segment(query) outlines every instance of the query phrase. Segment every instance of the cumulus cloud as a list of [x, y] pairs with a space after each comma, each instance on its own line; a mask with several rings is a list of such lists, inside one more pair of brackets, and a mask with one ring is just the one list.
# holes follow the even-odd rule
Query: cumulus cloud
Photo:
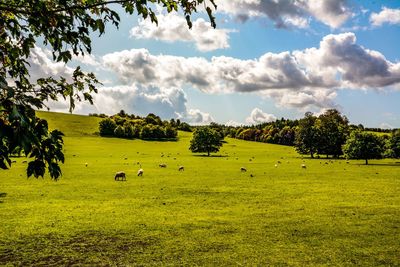
[[[143, 88], [132, 85], [125, 85], [121, 86], [115, 86], [99, 88], [98, 93], [93, 95], [94, 99], [94, 106], [84, 102], [76, 103], [75, 112], [83, 114], [94, 113], [103, 113], [111, 115], [117, 113], [122, 109], [129, 113], [144, 116], [150, 113], [154, 113], [164, 119], [177, 118], [192, 124], [208, 124], [214, 120], [210, 114], [196, 109], [191, 109], [187, 107], [187, 97], [182, 89], [174, 88]], [[66, 112], [69, 106], [66, 101], [50, 101], [49, 106], [52, 111]]]
[[230, 126], [237, 127], [243, 125], [243, 123], [239, 123], [239, 122], [232, 120], [230, 120], [225, 123], [226, 126]]
[[299, 108], [308, 106], [327, 107], [334, 106], [333, 100], [336, 96], [335, 90], [341, 88], [382, 88], [396, 85], [400, 83], [400, 63], [389, 62], [380, 52], [367, 49], [356, 43], [356, 36], [352, 33], [344, 33], [335, 35], [331, 34], [323, 38], [318, 48], [314, 47], [300, 51], [288, 51], [280, 53], [267, 53], [256, 59], [246, 60], [223, 56], [213, 57], [209, 60], [199, 57], [181, 57], [166, 55], [154, 55], [145, 49], [138, 49], [126, 50], [105, 55], [103, 59], [105, 66], [117, 74], [122, 83], [127, 84], [137, 83], [143, 86], [163, 87], [167, 88], [174, 87], [182, 88], [188, 86], [195, 88], [207, 93], [255, 92], [266, 96], [275, 98], [280, 105]]
[[221, 49], [229, 48], [229, 33], [233, 31], [228, 29], [213, 29], [210, 25], [210, 23], [201, 18], [194, 20], [193, 23], [192, 29], [188, 29], [186, 20], [181, 16], [175, 13], [170, 13], [166, 15], [162, 14], [157, 15], [159, 22], [158, 26], [149, 20], [139, 19], [139, 25], [134, 27], [130, 31], [130, 36], [139, 39], [154, 39], [169, 42], [183, 41], [195, 43], [196, 47], [199, 51], [206, 52]]
[[381, 11], [378, 13], [372, 13], [370, 17], [370, 22], [371, 22], [373, 26], [381, 26], [386, 23], [389, 24], [400, 24], [400, 9], [392, 9], [385, 7], [383, 7]]
[[261, 123], [275, 121], [276, 119], [276, 118], [273, 114], [269, 114], [264, 112], [260, 109], [258, 108], [254, 108], [251, 113], [249, 117], [246, 118], [246, 123], [251, 124], [259, 124]]
[[30, 65], [29, 70], [31, 81], [35, 81], [40, 78], [47, 77], [59, 77], [61, 76], [66, 78], [72, 76], [74, 70], [62, 62], [55, 62], [50, 58], [52, 57], [51, 52], [47, 49], [42, 48], [37, 46], [35, 46], [31, 51], [30, 57], [29, 57], [28, 61]]
[[218, 3], [218, 10], [233, 15], [240, 21], [245, 21], [250, 18], [261, 18], [265, 17], [274, 22], [275, 26], [280, 28], [293, 26], [301, 28], [308, 27], [310, 18], [313, 17], [319, 21], [333, 28], [338, 28], [347, 20], [352, 16], [351, 11], [346, 0], [296, 0], [292, 1], [262, 0], [239, 0], [235, 1], [227, 0], [220, 0]]

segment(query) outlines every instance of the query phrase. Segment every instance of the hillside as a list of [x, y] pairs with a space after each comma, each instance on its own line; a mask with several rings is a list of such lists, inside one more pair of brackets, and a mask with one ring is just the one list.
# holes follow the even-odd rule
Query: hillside
[[[399, 164], [391, 160], [371, 161], [371, 166], [364, 166], [362, 161], [303, 159], [290, 147], [229, 139], [220, 152], [211, 157], [191, 153], [188, 149], [191, 133], [179, 132], [178, 142], [165, 142], [104, 138], [96, 136], [98, 118], [56, 113], [40, 112], [38, 116], [48, 119], [51, 127], [65, 131], [65, 147], [66, 163], [62, 165], [63, 175], [57, 183], [48, 179], [26, 179], [26, 158], [15, 158], [16, 162], [10, 170], [0, 171], [0, 212], [2, 219], [0, 230], [0, 265], [40, 266], [45, 265], [127, 266], [170, 265], [208, 266], [212, 265], [231, 266], [235, 265], [266, 266], [270, 265], [317, 266], [325, 265], [400, 266], [400, 246], [397, 238], [400, 234], [400, 179]], [[127, 175], [127, 182], [114, 182], [115, 172], [123, 170]], [[144, 169], [144, 177], [136, 177], [138, 168]], [[168, 168], [160, 168], [159, 163], [165, 163]], [[185, 166], [185, 171], [178, 171], [178, 166]], [[241, 172], [240, 167], [245, 167], [248, 172]]]

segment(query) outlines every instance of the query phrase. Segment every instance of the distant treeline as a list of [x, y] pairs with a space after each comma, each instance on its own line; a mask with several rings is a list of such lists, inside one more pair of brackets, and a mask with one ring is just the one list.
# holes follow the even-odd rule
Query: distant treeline
[[221, 135], [225, 136], [244, 140], [268, 143], [285, 145], [292, 146], [294, 145], [295, 135], [296, 128], [298, 124], [298, 120], [291, 120], [282, 118], [273, 122], [268, 122], [256, 125], [250, 126], [240, 126], [240, 127], [221, 125], [223, 124], [211, 123], [210, 127], [216, 130], [221, 133]]
[[88, 115], [104, 118], [99, 123], [99, 132], [101, 136], [109, 136], [122, 138], [152, 140], [177, 140], [177, 130], [188, 131], [193, 131], [190, 125], [177, 119], [163, 120], [158, 116], [151, 113], [144, 117], [126, 113], [122, 109], [120, 112], [114, 115], [110, 116], [103, 114], [90, 114]]
[[[380, 153], [375, 153], [375, 158], [384, 157], [399, 157], [398, 150], [399, 145], [397, 139], [400, 133], [398, 130], [389, 130], [377, 128], [366, 128], [362, 125], [350, 125], [348, 119], [338, 111], [334, 109], [330, 109], [316, 117], [310, 112], [305, 114], [304, 118], [298, 120], [280, 119], [274, 121], [251, 126], [241, 126], [237, 127], [224, 125], [211, 122], [210, 127], [216, 130], [223, 136], [252, 141], [293, 146], [301, 154], [307, 154], [313, 157], [323, 155], [327, 157], [331, 156], [336, 158], [344, 154], [343, 147], [350, 138], [354, 141], [361, 138], [367, 138], [363, 135], [358, 134], [350, 135], [354, 132], [378, 132], [391, 133], [391, 135], [376, 136]], [[348, 152], [346, 156], [351, 156]]]

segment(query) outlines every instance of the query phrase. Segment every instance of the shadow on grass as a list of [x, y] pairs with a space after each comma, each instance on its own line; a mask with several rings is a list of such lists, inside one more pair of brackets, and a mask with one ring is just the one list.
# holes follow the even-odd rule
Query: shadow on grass
[[51, 234], [28, 236], [22, 236], [19, 240], [0, 241], [0, 266], [16, 263], [20, 266], [70, 266], [74, 265], [79, 266], [125, 266], [127, 262], [132, 261], [132, 257], [139, 259], [154, 251], [159, 243], [158, 237], [148, 236], [144, 237], [132, 234], [131, 232], [114, 232], [86, 231], [70, 236]]
[[400, 162], [395, 162], [397, 163], [368, 163], [368, 165], [364, 164], [359, 164], [357, 165], [372, 166], [383, 166], [396, 167], [400, 167]]
[[230, 156], [224, 155], [211, 155], [209, 156], [205, 154], [201, 154], [203, 155], [193, 155], [194, 157], [198, 157], [213, 158], [221, 158], [228, 157]]
[[0, 203], [4, 203], [3, 202], [1, 199], [1, 198], [5, 198], [7, 195], [7, 193], [0, 193]]

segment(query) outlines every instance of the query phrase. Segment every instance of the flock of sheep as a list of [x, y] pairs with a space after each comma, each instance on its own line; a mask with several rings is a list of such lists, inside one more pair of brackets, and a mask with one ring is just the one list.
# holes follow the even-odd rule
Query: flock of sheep
[[[115, 181], [126, 181], [126, 173], [123, 171], [118, 171], [117, 173], [116, 171], [115, 178], [114, 176]], [[143, 176], [144, 171], [141, 167], [137, 172], [137, 176]], [[166, 168], [168, 166], [164, 163], [162, 163], [158, 165], [160, 166], [158, 167], [162, 168]], [[184, 171], [184, 166], [179, 166], [178, 169], [178, 171]], [[87, 167], [87, 162], [86, 165]]]

